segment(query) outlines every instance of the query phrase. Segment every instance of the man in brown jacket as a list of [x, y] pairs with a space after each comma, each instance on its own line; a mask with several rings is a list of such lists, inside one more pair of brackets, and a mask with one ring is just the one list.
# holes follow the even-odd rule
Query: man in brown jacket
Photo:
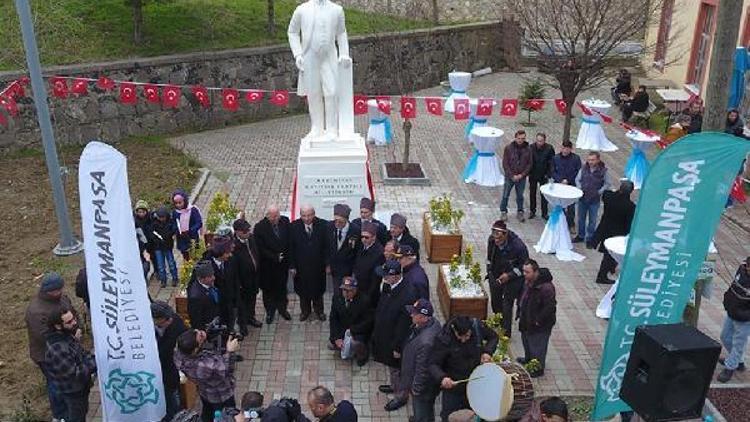
[[65, 403], [54, 385], [50, 382], [48, 369], [45, 364], [46, 344], [46, 337], [49, 331], [47, 320], [48, 316], [54, 312], [58, 312], [62, 309], [72, 309], [71, 299], [63, 293], [64, 281], [59, 274], [53, 272], [45, 274], [42, 280], [38, 295], [32, 299], [26, 311], [25, 320], [27, 326], [29, 343], [29, 351], [32, 361], [39, 366], [47, 382], [47, 391], [53, 418], [61, 420], [67, 415]]
[[518, 220], [521, 222], [525, 221], [523, 201], [526, 179], [531, 169], [533, 161], [531, 148], [526, 140], [526, 134], [524, 130], [520, 130], [516, 132], [514, 141], [507, 145], [504, 150], [503, 159], [503, 170], [505, 174], [504, 188], [501, 203], [501, 220], [507, 221], [508, 202], [511, 191], [515, 186], [517, 212]]

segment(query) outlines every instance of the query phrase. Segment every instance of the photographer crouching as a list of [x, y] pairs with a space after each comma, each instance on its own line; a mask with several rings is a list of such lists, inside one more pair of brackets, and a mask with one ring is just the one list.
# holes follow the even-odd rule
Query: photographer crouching
[[206, 422], [212, 422], [216, 410], [221, 411], [225, 408], [232, 408], [236, 406], [234, 396], [235, 383], [234, 370], [236, 359], [235, 354], [239, 349], [239, 341], [230, 335], [228, 339], [224, 350], [212, 346], [205, 331], [192, 329], [185, 332], [178, 338], [175, 356], [175, 364], [190, 380], [196, 384], [202, 403], [201, 421]]

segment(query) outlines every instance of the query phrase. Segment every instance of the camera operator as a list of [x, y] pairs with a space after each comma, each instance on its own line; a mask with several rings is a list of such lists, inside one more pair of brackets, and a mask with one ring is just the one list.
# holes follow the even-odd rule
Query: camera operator
[[183, 321], [172, 309], [168, 304], [162, 301], [154, 301], [150, 306], [155, 328], [159, 357], [161, 366], [166, 406], [166, 413], [163, 421], [171, 421], [173, 417], [181, 408], [180, 404], [179, 387], [180, 383], [179, 374], [174, 362], [174, 352], [178, 337], [187, 330]]
[[236, 360], [234, 356], [239, 347], [239, 341], [230, 336], [226, 344], [226, 350], [219, 350], [213, 349], [208, 345], [206, 331], [192, 329], [185, 332], [179, 336], [175, 356], [175, 364], [190, 380], [196, 384], [202, 403], [201, 421], [206, 422], [212, 422], [215, 410], [221, 411], [227, 407], [231, 408], [235, 407], [234, 391], [235, 385], [234, 368]]

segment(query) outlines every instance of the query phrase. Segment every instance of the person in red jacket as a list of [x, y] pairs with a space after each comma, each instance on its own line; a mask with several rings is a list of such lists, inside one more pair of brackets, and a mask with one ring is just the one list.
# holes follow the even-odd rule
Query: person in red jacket
[[517, 359], [519, 363], [525, 364], [536, 358], [541, 367], [530, 372], [531, 377], [539, 377], [544, 375], [544, 371], [548, 344], [552, 329], [556, 322], [556, 294], [549, 269], [540, 267], [536, 261], [528, 259], [523, 267], [525, 285], [520, 301], [519, 324], [525, 356]]

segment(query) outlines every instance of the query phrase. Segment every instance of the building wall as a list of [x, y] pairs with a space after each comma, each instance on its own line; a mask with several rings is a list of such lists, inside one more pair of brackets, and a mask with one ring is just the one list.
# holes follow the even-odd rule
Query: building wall
[[433, 20], [433, 4], [437, 2], [439, 22], [472, 22], [503, 19], [507, 0], [433, 0], [395, 0], [335, 0], [343, 6], [378, 13], [423, 20]]

